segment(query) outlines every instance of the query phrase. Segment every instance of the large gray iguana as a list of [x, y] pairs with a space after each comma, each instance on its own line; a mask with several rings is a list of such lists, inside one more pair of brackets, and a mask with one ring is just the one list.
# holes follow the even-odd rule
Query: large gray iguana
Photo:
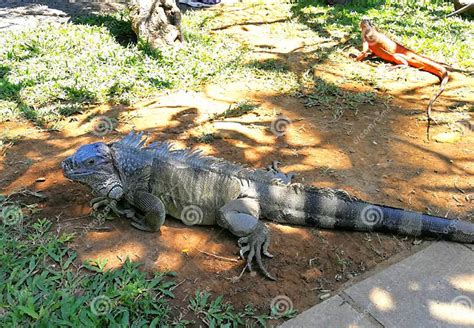
[[69, 179], [89, 185], [98, 196], [90, 202], [94, 209], [107, 205], [114, 213], [131, 218], [133, 227], [146, 231], [158, 231], [165, 221], [166, 214], [181, 220], [186, 224], [219, 225], [237, 236], [241, 257], [248, 251], [246, 268], [252, 270], [251, 265], [254, 258], [265, 276], [274, 279], [262, 263], [262, 254], [272, 258], [268, 250], [270, 239], [269, 231], [259, 218], [264, 218], [280, 223], [305, 225], [322, 228], [388, 232], [416, 236], [430, 236], [459, 242], [474, 243], [474, 224], [464, 221], [447, 219], [385, 206], [375, 205], [364, 202], [341, 191], [311, 187], [291, 182], [291, 177], [279, 171], [275, 166], [269, 170], [248, 168], [191, 150], [172, 150], [169, 143], [154, 143], [145, 147], [146, 138], [133, 132], [119, 141], [107, 144], [102, 142], [85, 145], [79, 148], [76, 153], [62, 162], [63, 173]]

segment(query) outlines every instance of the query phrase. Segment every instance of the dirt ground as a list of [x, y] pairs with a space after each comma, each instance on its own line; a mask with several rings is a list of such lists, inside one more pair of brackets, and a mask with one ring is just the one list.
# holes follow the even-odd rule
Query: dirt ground
[[[421, 241], [400, 236], [324, 230], [268, 223], [272, 236], [271, 251], [276, 258], [266, 261], [267, 269], [279, 279], [275, 283], [258, 274], [247, 274], [236, 284], [230, 280], [243, 269], [244, 261], [239, 259], [236, 238], [218, 227], [189, 227], [169, 217], [160, 233], [146, 233], [133, 229], [125, 219], [119, 218], [106, 222], [104, 226], [87, 229], [91, 221], [89, 203], [92, 196], [88, 188], [68, 181], [62, 175], [59, 162], [74, 152], [80, 145], [101, 140], [108, 141], [121, 137], [133, 128], [149, 133], [151, 140], [174, 140], [178, 146], [202, 149], [208, 154], [258, 167], [268, 166], [272, 160], [279, 160], [283, 171], [297, 173], [297, 181], [317, 186], [343, 189], [369, 202], [446, 216], [473, 220], [474, 178], [474, 135], [468, 127], [451, 143], [428, 142], [425, 137], [425, 122], [421, 121], [428, 96], [436, 89], [436, 77], [410, 69], [406, 81], [387, 81], [388, 91], [377, 95], [394, 96], [388, 104], [380, 98], [353, 111], [347, 111], [335, 122], [329, 111], [305, 107], [300, 98], [262, 89], [258, 82], [238, 81], [223, 85], [208, 85], [200, 92], [180, 92], [165, 95], [130, 106], [104, 105], [70, 118], [61, 131], [42, 131], [28, 122], [7, 122], [0, 125], [3, 133], [21, 137], [0, 156], [0, 192], [7, 194], [22, 188], [41, 192], [48, 198], [39, 204], [39, 217], [54, 218], [57, 231], [75, 232], [77, 237], [71, 246], [79, 252], [80, 260], [106, 258], [109, 268], [117, 267], [125, 257], [144, 263], [144, 270], [170, 270], [178, 272], [175, 304], [177, 312], [186, 312], [188, 302], [186, 298], [199, 289], [222, 295], [240, 309], [250, 302], [263, 312], [269, 311], [271, 300], [280, 295], [288, 296], [297, 310], [302, 311], [314, 305], [345, 284], [398, 254], [409, 254]], [[265, 52], [255, 51], [255, 58], [277, 58], [298, 74], [312, 64], [310, 55], [318, 45], [306, 46], [307, 40], [281, 40], [265, 39]], [[448, 107], [457, 102], [474, 103], [474, 95], [465, 89], [474, 90], [474, 80], [458, 73], [454, 75], [435, 110], [449, 115]], [[362, 91], [369, 88], [347, 82], [340, 83], [338, 72], [350, 66], [360, 70], [362, 75], [373, 62], [355, 63], [348, 57], [345, 62], [328, 64], [325, 70], [318, 70], [318, 76], [333, 81], [345, 90]], [[235, 30], [236, 35], [255, 47], [263, 44], [261, 34], [265, 24], [243, 24], [225, 28]], [[260, 106], [251, 113], [238, 117], [209, 120], [213, 115], [221, 113], [244, 98]], [[102, 115], [113, 118], [118, 123], [115, 131], [102, 138], [91, 133], [96, 117]], [[287, 116], [292, 122], [284, 136], [278, 137], [269, 132], [271, 123], [277, 113]], [[432, 130], [433, 136], [448, 131], [447, 125], [435, 125]], [[212, 131], [213, 141], [205, 143], [198, 137], [207, 131]], [[202, 252], [218, 255], [232, 260], [223, 260]]]

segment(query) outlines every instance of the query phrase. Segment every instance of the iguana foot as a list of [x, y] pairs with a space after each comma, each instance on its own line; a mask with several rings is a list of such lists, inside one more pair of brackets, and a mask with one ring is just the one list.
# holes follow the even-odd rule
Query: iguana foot
[[155, 232], [156, 230], [146, 225], [147, 220], [145, 216], [141, 214], [139, 214], [136, 210], [132, 208], [128, 208], [123, 211], [126, 218], [131, 220], [130, 224], [135, 228], [142, 231], [151, 232]]
[[149, 232], [156, 232], [157, 230], [152, 228], [146, 224], [147, 221], [146, 217], [142, 215], [135, 212], [133, 216], [127, 218], [129, 218], [133, 221], [129, 224], [135, 228], [142, 231]]
[[156, 232], [156, 230], [152, 229], [144, 224], [136, 221], [133, 221], [129, 224], [135, 228], [142, 231], [149, 232]]
[[240, 248], [240, 254], [243, 259], [246, 252], [248, 252], [246, 268], [247, 266], [251, 272], [252, 270], [252, 262], [255, 257], [257, 263], [260, 269], [268, 279], [275, 280], [277, 279], [271, 275], [263, 265], [262, 260], [261, 253], [268, 257], [273, 257], [273, 255], [268, 252], [268, 247], [270, 243], [270, 237], [269, 232], [267, 228], [262, 222], [258, 222], [256, 227], [254, 231], [250, 234], [248, 236], [242, 237], [238, 240], [238, 244]]
[[98, 197], [91, 200], [90, 204], [94, 212], [97, 212], [101, 207], [105, 207], [104, 208], [100, 213], [102, 215], [106, 215], [112, 212], [118, 216], [122, 216], [125, 212], [123, 210], [119, 208], [117, 200], [108, 198], [106, 197]]
[[101, 207], [106, 205], [109, 203], [109, 199], [105, 196], [102, 196], [94, 198], [90, 201], [90, 208], [91, 206], [94, 210], [98, 210]]

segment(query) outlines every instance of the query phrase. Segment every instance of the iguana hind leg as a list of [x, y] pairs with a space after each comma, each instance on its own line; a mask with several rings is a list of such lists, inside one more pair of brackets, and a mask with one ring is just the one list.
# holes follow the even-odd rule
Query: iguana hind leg
[[394, 67], [409, 66], [408, 59], [408, 58], [406, 55], [402, 54], [395, 53], [397, 54], [393, 54], [393, 57], [397, 65], [397, 66]]
[[268, 247], [270, 243], [270, 236], [267, 227], [258, 219], [260, 215], [260, 205], [256, 199], [248, 198], [239, 198], [228, 203], [219, 210], [219, 216], [217, 222], [219, 225], [227, 229], [235, 235], [239, 237], [238, 244], [240, 248], [240, 253], [242, 257], [248, 251], [246, 267], [252, 272], [252, 262], [254, 257], [260, 269], [268, 279], [276, 280], [266, 269], [263, 264], [261, 254], [263, 254], [269, 257], [273, 257], [268, 251]]

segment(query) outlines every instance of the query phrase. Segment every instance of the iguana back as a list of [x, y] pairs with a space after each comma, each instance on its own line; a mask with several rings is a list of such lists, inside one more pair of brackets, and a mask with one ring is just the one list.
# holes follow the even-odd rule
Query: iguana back
[[186, 220], [181, 216], [186, 215], [186, 208], [192, 207], [197, 208], [201, 211], [199, 220], [192, 224], [214, 225], [218, 214], [218, 210], [230, 201], [238, 198], [241, 193], [241, 185], [239, 181], [236, 177], [232, 176], [199, 164], [199, 158], [202, 162], [203, 157], [196, 153], [185, 154], [181, 152], [167, 154], [157, 154], [153, 161], [152, 170], [152, 174], [150, 182], [150, 191], [161, 199], [166, 207], [167, 213], [174, 217], [186, 222]]

